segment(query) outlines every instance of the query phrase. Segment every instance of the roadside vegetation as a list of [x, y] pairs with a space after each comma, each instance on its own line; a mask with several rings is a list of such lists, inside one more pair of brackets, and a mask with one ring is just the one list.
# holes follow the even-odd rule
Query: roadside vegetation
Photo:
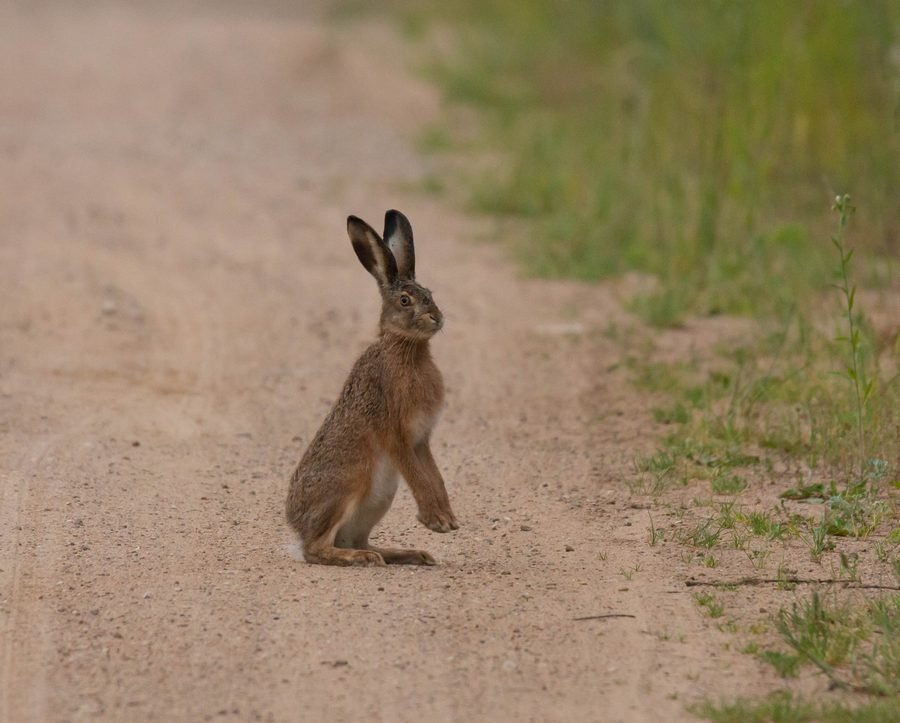
[[[530, 274], [593, 280], [638, 271], [641, 290], [624, 300], [641, 324], [604, 330], [605, 339], [618, 344], [631, 381], [656, 401], [651, 414], [661, 433], [656, 453], [636, 460], [629, 492], [649, 499], [648, 545], [678, 553], [686, 566], [721, 576], [692, 593], [700, 615], [740, 640], [738, 647], [778, 673], [785, 685], [762, 700], [706, 701], [690, 710], [713, 721], [779, 720], [893, 720], [900, 704], [900, 317], [900, 4], [886, 0], [859, 2], [609, 2], [532, 2], [451, 0], [431, 6], [395, 1], [396, 15], [409, 34], [442, 51], [423, 65], [448, 99], [448, 119], [421, 132], [420, 145], [433, 153], [453, 151], [456, 180], [430, 180], [425, 190], [450, 192], [469, 208], [495, 217], [497, 230]], [[722, 315], [744, 318], [746, 332], [674, 361], [656, 354], [660, 335]], [[790, 682], [803, 669], [818, 671], [838, 697], [812, 701], [791, 691]], [[737, 600], [759, 585], [779, 592], [779, 608], [763, 617]]]
[[[636, 309], [652, 323], [676, 324], [688, 313], [784, 313], [827, 281], [831, 265], [819, 246], [829, 227], [828, 200], [847, 190], [866, 202], [858, 220], [860, 242], [876, 254], [896, 251], [900, 242], [900, 208], [895, 200], [900, 181], [900, 135], [897, 131], [898, 6], [888, 0], [861, 3], [698, 2], [530, 2], [453, 0], [425, 10], [419, 5], [405, 4], [406, 27], [419, 34], [441, 22], [454, 30], [450, 52], [427, 68], [452, 103], [477, 110], [480, 122], [474, 136], [449, 123], [422, 131], [425, 148], [470, 151], [480, 162], [467, 187], [470, 207], [513, 220], [525, 220], [524, 232], [513, 222], [509, 233], [526, 268], [538, 275], [595, 279], [635, 268], [655, 275], [660, 285], [634, 301]], [[864, 270], [874, 283], [884, 282], [888, 271], [877, 264]]]

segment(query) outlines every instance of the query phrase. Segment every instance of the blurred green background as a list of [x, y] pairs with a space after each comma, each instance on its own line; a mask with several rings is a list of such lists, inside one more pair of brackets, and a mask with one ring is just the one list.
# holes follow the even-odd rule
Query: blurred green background
[[[868, 251], [867, 284], [883, 284], [892, 267], [883, 264], [900, 250], [900, 3], [895, 0], [681, 0], [576, 1], [451, 0], [438, 4], [394, 3], [410, 34], [452, 37], [440, 59], [426, 63], [451, 102], [476, 108], [482, 117], [475, 150], [500, 150], [505, 161], [468, 179], [472, 208], [529, 220], [518, 249], [528, 269], [538, 275], [595, 279], [633, 268], [655, 274], [663, 284], [636, 305], [649, 322], [674, 324], [686, 313], [767, 313], [781, 310], [829, 281], [835, 260], [828, 239], [834, 221], [829, 209], [836, 193], [850, 193], [857, 207], [850, 242]], [[429, 128], [421, 137], [425, 148], [458, 150], [466, 144], [450, 123]]]

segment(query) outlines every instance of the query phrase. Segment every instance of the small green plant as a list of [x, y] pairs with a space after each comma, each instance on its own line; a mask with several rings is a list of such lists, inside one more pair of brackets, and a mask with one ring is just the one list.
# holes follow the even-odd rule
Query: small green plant
[[891, 560], [892, 547], [884, 542], [880, 542], [875, 545], [874, 550], [876, 554], [876, 559], [882, 563], [887, 563]]
[[829, 523], [827, 513], [822, 516], [821, 521], [810, 529], [806, 539], [810, 552], [811, 560], [818, 562], [821, 558], [823, 552], [833, 548], [833, 544], [828, 538], [828, 527]]
[[796, 677], [801, 661], [800, 656], [777, 651], [766, 650], [759, 653], [759, 658], [770, 665], [783, 677]]
[[670, 488], [677, 480], [677, 460], [667, 452], [661, 451], [654, 455], [640, 458], [634, 463], [638, 471], [643, 474], [636, 480], [629, 481], [628, 485], [632, 494], [647, 494], [658, 496]]
[[776, 576], [778, 589], [788, 591], [796, 589], [796, 583], [791, 580], [795, 577], [795, 571], [790, 570], [782, 564], [780, 564], [777, 570]]
[[717, 545], [722, 531], [720, 527], [715, 526], [713, 520], [707, 519], [700, 523], [695, 527], [684, 533], [681, 537], [682, 541], [692, 546], [709, 549]]
[[668, 407], [662, 407], [654, 408], [652, 413], [655, 421], [664, 424], [686, 424], [690, 419], [690, 411], [680, 401], [676, 401], [674, 404]]
[[620, 570], [620, 574], [623, 576], [626, 581], [632, 580], [635, 574], [641, 570], [640, 564], [635, 564], [632, 568], [628, 569], [624, 569]]
[[717, 494], [726, 495], [734, 495], [738, 494], [746, 488], [747, 484], [745, 480], [738, 475], [725, 473], [719, 468], [711, 480], [710, 484], [713, 492]]
[[744, 549], [744, 551], [751, 563], [755, 569], [762, 569], [771, 552], [766, 546], [762, 548], [754, 549]]
[[707, 614], [711, 618], [718, 618], [722, 616], [724, 612], [724, 605], [715, 598], [715, 596], [709, 593], [698, 593], [694, 595], [695, 602], [702, 608], [704, 608]]
[[821, 483], [812, 483], [814, 484], [805, 485], [795, 488], [790, 488], [780, 493], [779, 497], [783, 499], [794, 500], [810, 500], [823, 499], [826, 497], [825, 486]]
[[868, 614], [874, 631], [872, 649], [861, 657], [864, 679], [867, 688], [877, 694], [888, 696], [900, 696], [900, 595], [892, 595], [873, 601], [869, 607]]
[[829, 606], [818, 592], [814, 592], [809, 600], [793, 604], [790, 610], [780, 609], [775, 621], [775, 627], [782, 638], [801, 660], [812, 663], [837, 683], [842, 683], [835, 674], [835, 667], [846, 662], [864, 633], [858, 626], [848, 606]]
[[866, 460], [867, 444], [867, 435], [866, 408], [872, 393], [874, 379], [867, 378], [862, 358], [862, 348], [859, 324], [856, 320], [854, 311], [856, 287], [849, 282], [850, 261], [853, 255], [853, 249], [847, 250], [844, 245], [844, 232], [849, 219], [856, 209], [850, 202], [850, 195], [844, 194], [836, 197], [832, 209], [838, 213], [838, 229], [832, 237], [832, 242], [840, 255], [840, 284], [836, 285], [844, 299], [848, 335], [837, 337], [836, 341], [846, 342], [849, 350], [849, 363], [841, 374], [852, 384], [855, 400], [855, 420], [857, 443], [857, 465], [860, 479], [863, 475]]
[[745, 519], [749, 529], [754, 535], [765, 538], [769, 540], [780, 540], [786, 537], [790, 531], [790, 524], [784, 522], [776, 521], [769, 512], [753, 511], [748, 514]]
[[[721, 632], [733, 633], [737, 633], [739, 629], [739, 626], [736, 620], [731, 619], [718, 624], [717, 627]], [[726, 645], [726, 649], [728, 649], [729, 645]]]
[[859, 554], [855, 552], [851, 553], [846, 553], [842, 551], [839, 554], [840, 569], [838, 576], [843, 579], [853, 582], [859, 581], [858, 564], [859, 566]]
[[765, 651], [759, 655], [785, 675], [794, 674], [801, 665], [812, 664], [829, 678], [833, 686], [884, 696], [900, 696], [900, 595], [892, 594], [861, 602], [839, 601], [814, 591], [810, 599], [793, 604], [790, 609], [782, 608], [774, 618], [775, 627], [788, 651]]
[[718, 504], [718, 516], [717, 520], [720, 527], [724, 530], [730, 530], [735, 528], [739, 519], [739, 514], [735, 509], [735, 501], [726, 501]]
[[878, 498], [876, 489], [864, 480], [849, 486], [843, 491], [832, 494], [827, 503], [829, 520], [828, 533], [837, 536], [865, 537], [874, 530], [887, 513], [887, 504]]
[[682, 324], [686, 309], [689, 305], [689, 301], [682, 287], [676, 286], [634, 298], [629, 306], [641, 319], [650, 325], [662, 328], [679, 328]]
[[657, 544], [665, 539], [665, 534], [663, 530], [658, 530], [655, 526], [652, 516], [648, 510], [648, 515], [650, 523], [650, 531], [649, 542], [650, 546], [656, 546]]
[[637, 463], [638, 469], [643, 472], [668, 473], [675, 467], [676, 461], [672, 455], [665, 452], [660, 452], [655, 455], [640, 458]]

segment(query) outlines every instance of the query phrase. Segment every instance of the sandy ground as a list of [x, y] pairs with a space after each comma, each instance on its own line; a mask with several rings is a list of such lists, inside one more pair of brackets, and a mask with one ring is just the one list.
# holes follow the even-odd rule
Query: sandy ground
[[[648, 515], [626, 492], [634, 457], [653, 448], [656, 429], [618, 364], [621, 352], [599, 332], [623, 315], [612, 287], [521, 280], [497, 248], [475, 243], [488, 227], [413, 189], [433, 170], [414, 150], [415, 131], [441, 111], [437, 96], [405, 70], [394, 40], [382, 26], [334, 26], [317, 10], [290, 10], [290, 4], [162, 6], [6, 2], [0, 8], [0, 702], [0, 721], [156, 720], [625, 721], [686, 719], [685, 701], [755, 690], [763, 673], [747, 657], [722, 657], [728, 639], [698, 612], [674, 556], [647, 545]], [[345, 216], [353, 212], [377, 225], [392, 206], [405, 211], [416, 229], [418, 272], [447, 315], [446, 329], [433, 345], [448, 386], [448, 406], [435, 435], [435, 447], [462, 529], [437, 536], [416, 523], [411, 497], [405, 487], [372, 541], [421, 547], [439, 558], [438, 568], [339, 569], [299, 563], [282, 512], [288, 477], [377, 323], [377, 293], [344, 236]]]

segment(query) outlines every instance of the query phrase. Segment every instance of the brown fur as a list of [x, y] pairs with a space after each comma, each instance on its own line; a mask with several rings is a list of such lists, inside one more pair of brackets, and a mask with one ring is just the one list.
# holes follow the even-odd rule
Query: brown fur
[[286, 506], [287, 518], [302, 540], [305, 560], [312, 563], [345, 565], [436, 564], [433, 558], [425, 551], [375, 548], [367, 543], [370, 532], [391, 505], [398, 474], [408, 483], [418, 507], [418, 519], [430, 529], [443, 533], [458, 528], [443, 480], [431, 454], [429, 438], [443, 403], [443, 381], [429, 351], [429, 340], [442, 326], [444, 320], [429, 291], [415, 282], [412, 229], [404, 216], [395, 210], [386, 213], [384, 241], [369, 225], [351, 215], [347, 230], [360, 261], [378, 281], [382, 302], [379, 338], [360, 356], [350, 373], [341, 394], [292, 475]]

